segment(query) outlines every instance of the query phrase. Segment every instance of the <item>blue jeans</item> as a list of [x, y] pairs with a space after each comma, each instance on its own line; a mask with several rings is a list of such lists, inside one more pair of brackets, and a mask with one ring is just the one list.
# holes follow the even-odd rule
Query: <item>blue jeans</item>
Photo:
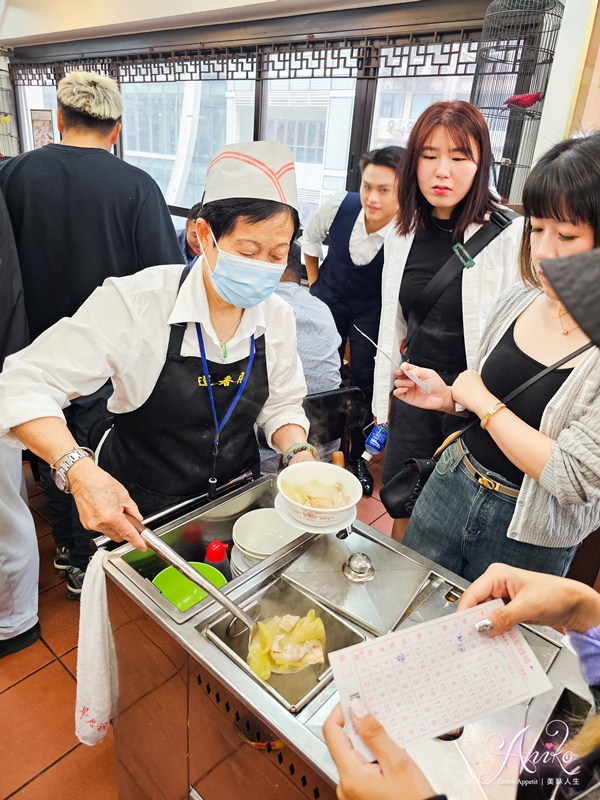
[[[427, 482], [416, 504], [403, 540], [403, 544], [471, 582], [478, 577], [494, 562], [502, 562], [517, 567], [561, 576], [566, 574], [577, 547], [565, 548], [544, 547], [509, 539], [506, 535], [515, 510], [516, 499], [482, 487], [464, 465], [458, 446], [453, 443], [443, 452], [434, 472]], [[513, 488], [518, 488], [499, 475], [484, 468], [469, 455], [469, 460], [482, 474]]]

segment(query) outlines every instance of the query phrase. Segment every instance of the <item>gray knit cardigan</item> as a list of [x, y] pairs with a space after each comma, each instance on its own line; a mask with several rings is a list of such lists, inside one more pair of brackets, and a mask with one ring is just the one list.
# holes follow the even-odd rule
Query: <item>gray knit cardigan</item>
[[[595, 347], [586, 353], [545, 408], [539, 430], [554, 440], [551, 456], [543, 470], [539, 482], [525, 475], [507, 534], [509, 538], [543, 547], [569, 547], [579, 544], [590, 533], [600, 526], [600, 349]], [[491, 313], [481, 341], [478, 370], [513, 322], [539, 293], [518, 283], [501, 296]]]

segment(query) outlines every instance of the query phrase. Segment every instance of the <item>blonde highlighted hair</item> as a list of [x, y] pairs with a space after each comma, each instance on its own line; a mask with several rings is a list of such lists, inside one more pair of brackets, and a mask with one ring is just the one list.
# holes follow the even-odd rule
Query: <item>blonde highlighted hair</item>
[[116, 123], [122, 115], [123, 109], [122, 99], [117, 83], [111, 78], [92, 72], [72, 71], [58, 83], [57, 99], [59, 105], [63, 110], [68, 109], [80, 115], [94, 119]]
[[577, 756], [582, 757], [586, 755], [600, 745], [600, 715], [599, 713], [584, 724], [581, 730], [569, 741], [569, 747]]

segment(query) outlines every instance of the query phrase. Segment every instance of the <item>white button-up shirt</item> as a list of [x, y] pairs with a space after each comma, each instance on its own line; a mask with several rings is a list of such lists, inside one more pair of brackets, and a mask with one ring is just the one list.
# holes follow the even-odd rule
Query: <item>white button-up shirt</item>
[[151, 394], [165, 362], [171, 323], [188, 323], [180, 355], [200, 357], [195, 321], [201, 323], [207, 360], [220, 363], [234, 362], [249, 356], [251, 335], [264, 335], [269, 389], [269, 396], [257, 419], [270, 445], [272, 434], [280, 427], [289, 423], [301, 425], [308, 433], [309, 424], [301, 406], [306, 389], [302, 367], [297, 352], [294, 314], [288, 304], [274, 295], [256, 307], [245, 310], [239, 327], [227, 345], [227, 359], [223, 358], [218, 337], [213, 329], [200, 265], [193, 269], [178, 293], [182, 265], [168, 265], [148, 268], [128, 277], [110, 278], [90, 296], [73, 317], [62, 319], [36, 339], [30, 346], [6, 359], [0, 379], [0, 440], [12, 446], [22, 446], [10, 432], [10, 428], [39, 417], [63, 417], [62, 410], [75, 398], [93, 393], [111, 379], [115, 390], [107, 404], [112, 413], [126, 413], [141, 407]]
[[[342, 192], [327, 199], [321, 206], [311, 213], [299, 242], [305, 254], [323, 259], [323, 251], [321, 245], [327, 235], [347, 192]], [[364, 209], [361, 208], [352, 230], [349, 242], [349, 250], [352, 261], [356, 266], [362, 266], [370, 263], [382, 247], [387, 233], [393, 226], [393, 220], [377, 231], [370, 234], [366, 232]]]

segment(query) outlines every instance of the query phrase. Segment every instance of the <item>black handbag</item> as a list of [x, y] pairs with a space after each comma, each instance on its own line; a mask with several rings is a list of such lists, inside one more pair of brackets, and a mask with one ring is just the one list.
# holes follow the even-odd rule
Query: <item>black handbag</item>
[[[475, 419], [459, 431], [453, 433], [443, 442], [430, 459], [409, 459], [405, 461], [402, 470], [380, 489], [380, 498], [388, 514], [394, 519], [410, 517], [415, 504], [425, 484], [435, 468], [437, 462], [446, 448], [458, 439], [468, 430], [480, 423], [480, 419]], [[594, 342], [589, 342], [580, 348], [552, 365], [542, 370], [509, 393], [502, 402], [506, 405], [525, 390], [543, 377], [584, 352], [594, 346]]]
[[425, 484], [435, 468], [438, 460], [444, 450], [470, 428], [479, 423], [477, 418], [463, 429], [450, 435], [438, 449], [432, 458], [426, 459], [409, 459], [405, 461], [402, 470], [380, 489], [380, 498], [388, 514], [394, 519], [410, 517], [415, 504]]

